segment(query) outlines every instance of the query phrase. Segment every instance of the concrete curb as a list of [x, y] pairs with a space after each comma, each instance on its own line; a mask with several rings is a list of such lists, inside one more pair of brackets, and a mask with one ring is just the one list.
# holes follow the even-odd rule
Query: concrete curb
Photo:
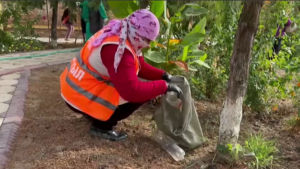
[[41, 68], [49, 66], [62, 64], [67, 63], [68, 63], [72, 60], [70, 59], [66, 59], [68, 60], [58, 61], [48, 63], [38, 64], [39, 65], [26, 66], [21, 68], [13, 69], [8, 70], [0, 71], [0, 76], [6, 75], [9, 74], [18, 72], [26, 70], [29, 70]]
[[27, 91], [28, 93], [28, 79], [30, 75], [30, 70], [25, 70], [27, 71], [23, 71], [19, 79], [18, 83], [8, 110], [5, 115], [5, 117], [0, 129], [0, 169], [4, 169], [8, 158], [11, 147], [12, 144], [17, 134], [18, 129], [21, 124], [24, 114], [24, 107]]

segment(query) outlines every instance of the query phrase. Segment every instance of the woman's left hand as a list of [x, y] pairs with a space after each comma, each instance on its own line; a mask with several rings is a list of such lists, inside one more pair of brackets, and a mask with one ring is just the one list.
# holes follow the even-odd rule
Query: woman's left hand
[[170, 82], [172, 77], [172, 75], [171, 75], [166, 72], [164, 74], [163, 72], [162, 79], [165, 80], [166, 82]]

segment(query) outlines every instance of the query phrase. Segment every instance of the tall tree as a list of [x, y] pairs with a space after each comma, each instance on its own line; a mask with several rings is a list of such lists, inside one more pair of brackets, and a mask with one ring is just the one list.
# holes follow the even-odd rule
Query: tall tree
[[57, 25], [58, 5], [59, 1], [51, 1], [52, 12], [52, 16], [51, 31], [51, 47], [57, 47]]
[[242, 117], [242, 107], [245, 94], [247, 89], [247, 85], [249, 73], [249, 67], [250, 65], [252, 48], [256, 33], [258, 28], [260, 12], [263, 5], [263, 0], [259, 0], [257, 1], [244, 1], [243, 8], [240, 18], [235, 38], [233, 53], [231, 60], [230, 73], [228, 84], [226, 101], [222, 112], [220, 120], [219, 137], [219, 145], [225, 146], [228, 144], [235, 146], [239, 137], [240, 125]]
[[139, 3], [140, 9], [144, 9], [148, 7], [147, 6], [149, 5], [149, 0], [140, 0]]

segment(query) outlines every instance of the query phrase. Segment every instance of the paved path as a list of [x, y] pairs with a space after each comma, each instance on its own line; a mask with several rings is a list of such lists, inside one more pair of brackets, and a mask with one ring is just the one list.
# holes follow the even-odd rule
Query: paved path
[[[71, 58], [75, 56], [75, 52], [69, 53], [63, 53], [72, 50], [80, 50], [80, 48], [76, 48], [77, 49], [52, 50], [42, 51], [30, 52], [14, 54], [0, 55], [0, 75], [8, 74], [11, 73], [25, 69], [30, 69], [40, 67], [44, 67], [44, 66], [56, 64], [62, 62], [66, 62], [70, 60]], [[4, 59], [18, 58], [28, 56], [46, 55], [47, 54], [52, 54], [48, 56], [38, 57], [28, 58], [24, 58], [13, 60], [6, 60]], [[56, 53], [58, 54], [53, 54]]]
[[[30, 69], [45, 67], [46, 66], [67, 63], [75, 56], [76, 52], [71, 52], [67, 53], [66, 52], [71, 50], [69, 48], [64, 50], [56, 50], [42, 51], [23, 53], [16, 54], [0, 55], [0, 169], [4, 168], [7, 158], [7, 153], [9, 152], [10, 146], [12, 142], [16, 135], [18, 127], [21, 123], [24, 114], [23, 109], [25, 98], [28, 88], [28, 78], [30, 75]], [[40, 55], [44, 55], [46, 54], [52, 54], [52, 55], [40, 57], [29, 58], [25, 58], [13, 60], [4, 60], [10, 58], [15, 58], [27, 56]], [[65, 53], [60, 53], [61, 52], [65, 52]]]
[[[75, 38], [70, 38], [69, 41], [67, 41], [63, 38], [58, 38], [57, 41], [58, 44], [71, 43], [75, 43]], [[49, 42], [49, 38], [47, 37], [40, 37], [36, 38], [33, 38], [43, 42]], [[77, 44], [82, 43], [83, 43], [83, 39], [82, 38], [78, 38], [76, 41]], [[27, 39], [33, 39], [30, 37], [24, 37]]]

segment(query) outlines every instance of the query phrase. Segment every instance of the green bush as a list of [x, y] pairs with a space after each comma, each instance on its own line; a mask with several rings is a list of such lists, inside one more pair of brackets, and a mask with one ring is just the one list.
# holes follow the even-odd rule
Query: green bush
[[[43, 2], [38, 3], [29, 1], [14, 1], [10, 2], [8, 1], [6, 2], [2, 2], [3, 8], [0, 15], [0, 27], [4, 28], [0, 32], [0, 54], [5, 53], [19, 52], [32, 51], [40, 50], [44, 49], [42, 43], [36, 40], [31, 40], [38, 36], [34, 34], [33, 25], [42, 17], [38, 17], [32, 20], [28, 15], [29, 11], [35, 8], [41, 8], [43, 3]], [[7, 30], [8, 20], [12, 18], [13, 27], [11, 28], [12, 33], [9, 33]], [[25, 37], [31, 37], [31, 39], [25, 39]]]
[[34, 51], [43, 50], [44, 48], [44, 44], [37, 40], [27, 39], [17, 39], [19, 40], [15, 40], [9, 45], [2, 45], [2, 47], [0, 53], [1, 54], [6, 53], [21, 52]]
[[11, 45], [13, 43], [14, 39], [12, 35], [8, 32], [1, 30], [0, 31], [0, 38], [1, 36], [0, 41], [0, 45], [4, 45], [8, 46], [6, 45]]
[[201, 44], [200, 48], [207, 53], [207, 57], [206, 61], [208, 65], [211, 65], [211, 69], [206, 69], [202, 67], [197, 67], [198, 71], [194, 77], [191, 85], [193, 90], [194, 97], [199, 99], [203, 99], [203, 98], [216, 101], [222, 100], [225, 96], [225, 93], [229, 76], [230, 64], [230, 60], [232, 55], [233, 49], [234, 38], [237, 26], [241, 4], [241, 3], [236, 1], [218, 2], [207, 2], [199, 1], [198, 3], [203, 6], [208, 8], [210, 12], [206, 15], [208, 23], [206, 29], [207, 35], [205, 39], [203, 44]]

